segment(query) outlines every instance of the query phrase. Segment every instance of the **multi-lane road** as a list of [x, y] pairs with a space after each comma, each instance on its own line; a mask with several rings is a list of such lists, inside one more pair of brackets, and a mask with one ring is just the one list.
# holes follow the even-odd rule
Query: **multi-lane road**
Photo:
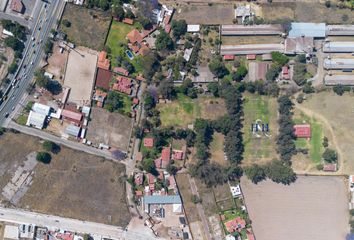
[[34, 14], [33, 23], [28, 25], [30, 29], [31, 33], [27, 40], [25, 49], [23, 54], [23, 58], [20, 63], [18, 71], [11, 80], [13, 86], [5, 93], [7, 97], [0, 106], [0, 125], [7, 126], [12, 116], [14, 110], [26, 93], [26, 90], [29, 86], [33, 78], [34, 73], [44, 55], [43, 47], [47, 40], [51, 29], [55, 27], [61, 15], [65, 5], [65, 0], [52, 0], [45, 2], [38, 0]]

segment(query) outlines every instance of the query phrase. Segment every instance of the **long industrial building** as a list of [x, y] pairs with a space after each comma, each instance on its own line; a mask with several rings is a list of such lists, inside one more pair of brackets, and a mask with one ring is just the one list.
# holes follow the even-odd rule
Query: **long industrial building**
[[243, 36], [262, 35], [281, 35], [283, 32], [282, 26], [279, 24], [264, 24], [262, 25], [222, 25], [221, 28], [221, 35], [236, 36]]
[[354, 25], [327, 25], [326, 28], [326, 32], [327, 36], [353, 36], [354, 34]]
[[330, 70], [347, 70], [354, 69], [354, 58], [352, 59], [339, 58], [335, 59], [330, 59], [326, 58], [324, 61], [323, 66], [325, 69]]
[[284, 45], [282, 44], [249, 44], [247, 45], [222, 45], [221, 47], [220, 54], [223, 55], [238, 55], [257, 54], [265, 54], [273, 52], [273, 51], [284, 52]]
[[354, 85], [354, 75], [326, 75], [324, 79], [325, 81], [325, 85], [335, 85], [339, 84], [344, 85]]
[[325, 38], [326, 36], [326, 24], [324, 23], [307, 23], [299, 22], [301, 23], [295, 22], [293, 23], [291, 23], [291, 28], [289, 32], [289, 37], [308, 37], [321, 38]]
[[323, 46], [323, 52], [328, 53], [354, 53], [354, 42], [326, 42]]

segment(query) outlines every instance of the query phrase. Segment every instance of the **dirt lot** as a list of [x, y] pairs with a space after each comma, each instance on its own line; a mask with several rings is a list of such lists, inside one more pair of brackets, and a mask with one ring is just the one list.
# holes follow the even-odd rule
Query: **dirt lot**
[[316, 118], [323, 126], [325, 136], [329, 138], [330, 147], [337, 150], [339, 157], [339, 166], [340, 170], [337, 172], [344, 174], [351, 174], [354, 170], [354, 162], [351, 160], [354, 153], [354, 148], [352, 142], [354, 134], [354, 131], [352, 127], [352, 120], [354, 117], [354, 94], [345, 94], [342, 96], [338, 96], [331, 91], [329, 92], [322, 92], [308, 96], [306, 101], [302, 105], [297, 105], [307, 116]]
[[348, 203], [347, 186], [342, 178], [338, 177], [309, 177], [299, 176], [296, 182], [288, 186], [274, 183], [270, 181], [264, 181], [255, 185], [245, 178], [241, 180], [242, 188], [255, 235], [258, 240], [296, 240], [300, 239], [307, 240], [320, 239], [325, 240], [344, 239], [349, 230], [348, 221]]
[[48, 60], [48, 66], [46, 67], [46, 71], [54, 75], [54, 79], [60, 80], [62, 84], [64, 78], [66, 63], [68, 59], [68, 51], [64, 51], [63, 53], [60, 53], [58, 44], [54, 44], [53, 51], [53, 52]]
[[284, 39], [279, 36], [233, 36], [222, 36], [221, 39], [223, 45], [233, 45], [252, 44], [264, 44], [279, 43], [282, 41], [284, 41]]
[[287, 18], [302, 22], [324, 22], [334, 24], [352, 24], [352, 20], [354, 16], [354, 12], [349, 9], [340, 9], [336, 7], [327, 8], [324, 4], [317, 3], [313, 1], [311, 2], [302, 2], [275, 2], [271, 4], [261, 4], [262, 10], [262, 17], [267, 21], [273, 21], [279, 19], [283, 19]]
[[224, 135], [220, 133], [215, 132], [213, 136], [213, 139], [210, 145], [210, 151], [209, 151], [211, 155], [210, 160], [223, 166], [228, 166], [229, 164], [229, 162], [225, 159], [224, 146]]
[[185, 4], [183, 3], [178, 6], [175, 13], [174, 18], [177, 19], [185, 19], [188, 24], [208, 24], [212, 25], [221, 24], [232, 24], [234, 17], [234, 9], [233, 4], [213, 4], [210, 6], [205, 3], [201, 3]]
[[122, 151], [127, 151], [129, 144], [129, 139], [132, 126], [132, 119], [122, 115], [118, 113], [111, 113], [104, 109], [100, 108], [92, 108], [91, 119], [93, 119], [89, 122], [87, 134], [87, 139], [95, 143], [101, 143], [108, 144], [109, 146], [117, 148]]
[[71, 51], [69, 54], [64, 83], [64, 86], [71, 88], [68, 100], [70, 102], [76, 103], [78, 105], [85, 105], [90, 103], [91, 98], [91, 94], [93, 87], [95, 79], [96, 66], [97, 60], [97, 52], [86, 48], [81, 47], [74, 50], [76, 51]]
[[[125, 173], [125, 169], [124, 165], [110, 162], [99, 157], [72, 150], [65, 147], [61, 147], [61, 152], [56, 155], [52, 155], [52, 161], [49, 165], [37, 164], [34, 177], [32, 184], [27, 192], [21, 199], [16, 207], [25, 208], [35, 211], [67, 217], [123, 226], [127, 225], [130, 219], [130, 215], [127, 208], [125, 192], [125, 184], [122, 177]], [[14, 170], [18, 165], [22, 164], [25, 156], [34, 151], [41, 150], [41, 144], [40, 139], [21, 134], [7, 133], [0, 137], [0, 143], [1, 147], [0, 156], [0, 182], [1, 188], [8, 182]]]
[[[81, 46], [85, 46], [97, 50], [101, 50], [103, 49], [111, 20], [110, 12], [104, 12], [87, 8], [72, 4], [67, 4], [61, 21], [60, 29], [64, 31], [67, 35], [69, 41], [73, 42], [77, 45]], [[71, 27], [66, 27], [61, 23], [65, 18], [71, 23]]]
[[[8, 68], [11, 63], [13, 62], [14, 58], [14, 51], [10, 48], [6, 48], [2, 51], [0, 51], [0, 55], [3, 55], [7, 59], [6, 61], [0, 60], [1, 64], [0, 65], [0, 84], [1, 84], [3, 79], [4, 79], [8, 72]], [[2, 30], [2, 28], [0, 28], [1, 32]]]

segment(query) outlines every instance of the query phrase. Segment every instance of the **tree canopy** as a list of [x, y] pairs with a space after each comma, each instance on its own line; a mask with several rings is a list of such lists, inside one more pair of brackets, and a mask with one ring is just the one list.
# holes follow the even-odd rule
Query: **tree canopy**
[[156, 41], [155, 43], [156, 49], [160, 51], [163, 50], [172, 50], [174, 48], [174, 44], [172, 39], [165, 31], [161, 31], [159, 35], [156, 37]]
[[36, 160], [45, 164], [49, 164], [50, 163], [52, 158], [50, 154], [47, 152], [38, 152], [36, 156]]
[[181, 20], [173, 20], [171, 26], [173, 32], [173, 36], [176, 38], [179, 38], [187, 32], [187, 24], [185, 20], [183, 19]]
[[210, 70], [216, 77], [221, 78], [222, 78], [229, 73], [225, 65], [222, 61], [221, 57], [214, 57], [210, 62], [208, 66]]

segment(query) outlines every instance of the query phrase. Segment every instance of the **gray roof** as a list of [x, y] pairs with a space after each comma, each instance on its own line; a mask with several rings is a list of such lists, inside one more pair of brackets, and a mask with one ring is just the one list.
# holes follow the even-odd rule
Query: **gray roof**
[[284, 52], [284, 45], [282, 44], [247, 44], [245, 45], [222, 45], [221, 47], [220, 54], [223, 55], [238, 55], [257, 54], [263, 54], [270, 53], [274, 51]]
[[344, 85], [354, 85], [354, 75], [326, 75], [324, 81], [325, 79], [325, 85], [335, 85], [339, 84]]
[[182, 203], [181, 199], [179, 195], [159, 195], [155, 195], [151, 196], [144, 196], [144, 201], [143, 199], [144, 204], [182, 204]]
[[328, 58], [324, 60], [323, 67], [326, 69], [354, 69], [354, 58], [350, 59], [344, 59], [346, 58], [340, 59], [341, 58], [332, 59], [328, 59]]
[[323, 51], [326, 52], [337, 52], [339, 53], [344, 52], [342, 53], [349, 52], [354, 52], [354, 42], [326, 42], [323, 46]]
[[72, 124], [68, 126], [65, 130], [66, 133], [76, 137], [78, 136], [81, 128], [76, 126]]
[[27, 126], [31, 126], [35, 127], [39, 129], [42, 129], [44, 125], [46, 117], [46, 115], [39, 113], [35, 112], [31, 110], [28, 117], [26, 124]]
[[291, 25], [291, 29], [289, 32], [289, 36], [292, 37], [301, 37], [301, 36], [322, 38], [326, 37], [326, 27], [325, 23], [292, 23]]
[[330, 36], [349, 36], [354, 35], [354, 25], [327, 25], [326, 30], [326, 34]]

